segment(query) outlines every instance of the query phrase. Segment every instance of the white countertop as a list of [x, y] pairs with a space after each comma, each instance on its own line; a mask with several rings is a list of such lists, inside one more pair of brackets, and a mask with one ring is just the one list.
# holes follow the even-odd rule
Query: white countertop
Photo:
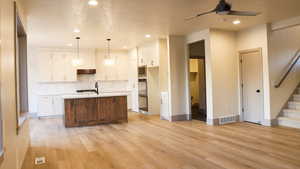
[[94, 93], [87, 93], [85, 94], [78, 94], [66, 95], [62, 95], [62, 98], [65, 99], [72, 99], [87, 98], [94, 98], [107, 97], [122, 96], [128, 96], [128, 94], [126, 93], [101, 93], [98, 95]]

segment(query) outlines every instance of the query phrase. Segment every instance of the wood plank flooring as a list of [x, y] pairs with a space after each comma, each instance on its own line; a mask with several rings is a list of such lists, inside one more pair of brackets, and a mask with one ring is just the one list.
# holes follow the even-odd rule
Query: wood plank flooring
[[[239, 123], [222, 126], [208, 126], [204, 123], [199, 121], [193, 121], [170, 123], [165, 121], [161, 121], [158, 116], [149, 116], [130, 114], [128, 123], [95, 126], [93, 127], [75, 128], [65, 129], [61, 119], [44, 119], [40, 120], [36, 119], [31, 119], [31, 146], [23, 165], [23, 169], [296, 169], [300, 168], [300, 130], [281, 127], [267, 127], [246, 123]], [[46, 164], [34, 166], [34, 157], [46, 156]]]

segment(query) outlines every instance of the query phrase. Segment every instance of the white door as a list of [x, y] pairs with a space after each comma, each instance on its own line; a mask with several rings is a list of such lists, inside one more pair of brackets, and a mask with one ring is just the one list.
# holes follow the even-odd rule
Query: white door
[[243, 117], [244, 121], [246, 121], [254, 123], [261, 123], [263, 119], [264, 109], [263, 104], [263, 87], [262, 64], [262, 60], [261, 53], [259, 50], [257, 51], [241, 53], [241, 63], [242, 75], [241, 73], [242, 79], [242, 95], [243, 113]]

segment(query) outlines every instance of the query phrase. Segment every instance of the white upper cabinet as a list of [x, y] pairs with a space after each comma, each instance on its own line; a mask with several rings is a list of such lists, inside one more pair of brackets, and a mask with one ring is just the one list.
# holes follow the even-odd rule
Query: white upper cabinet
[[53, 78], [52, 80], [56, 82], [60, 82], [65, 80], [65, 76], [66, 66], [65, 68], [66, 55], [64, 54], [58, 53], [54, 53], [52, 57], [52, 73]]
[[160, 52], [159, 45], [159, 41], [154, 41], [154, 42], [143, 44], [145, 45], [141, 45], [138, 49], [139, 65], [139, 66], [156, 67], [160, 66], [159, 65], [159, 58]]
[[42, 52], [40, 56], [38, 58], [38, 78], [40, 82], [47, 82], [52, 81], [53, 77], [52, 76], [52, 59], [53, 55], [51, 53], [47, 52]]
[[147, 62], [146, 52], [147, 54], [147, 49], [144, 47], [139, 47], [138, 50], [138, 65], [141, 66], [146, 66], [148, 61]]
[[124, 80], [128, 80], [128, 52], [126, 51], [113, 51], [111, 52], [111, 56], [114, 60], [114, 64], [110, 65], [106, 65], [105, 62], [105, 51], [100, 50], [96, 52], [96, 70], [97, 68], [96, 79], [99, 80], [105, 81]]
[[73, 53], [66, 53], [64, 63], [65, 63], [64, 68], [65, 68], [64, 71], [64, 81], [71, 82], [77, 81], [77, 68], [73, 66], [73, 61], [74, 57]]
[[[95, 59], [95, 54], [96, 54], [94, 49], [83, 49], [82, 51], [81, 49], [79, 55], [80, 65], [76, 68], [81, 69], [94, 69], [96, 68]], [[77, 54], [75, 54], [76, 56], [77, 58]]]
[[62, 82], [69, 81], [69, 82], [78, 80], [77, 79], [76, 68], [72, 65], [72, 61], [74, 57], [74, 53], [70, 52], [58, 52], [44, 51], [39, 54], [41, 54], [38, 59], [38, 69], [39, 77], [38, 81], [41, 82]]

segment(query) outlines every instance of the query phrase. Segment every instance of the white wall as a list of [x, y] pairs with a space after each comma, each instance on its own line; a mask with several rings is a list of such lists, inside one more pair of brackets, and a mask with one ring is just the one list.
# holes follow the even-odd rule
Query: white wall
[[239, 108], [238, 101], [238, 59], [236, 51], [236, 34], [235, 32], [219, 30], [211, 30], [210, 33], [211, 52], [210, 56], [212, 60], [212, 73], [213, 103], [213, 118], [215, 119], [220, 117], [237, 115], [239, 113], [238, 106]]
[[[189, 44], [204, 40], [205, 42], [205, 59], [206, 79], [206, 93], [207, 111], [207, 118], [209, 119], [213, 119], [213, 89], [212, 84], [213, 86], [212, 77], [212, 64], [211, 49], [211, 45], [210, 30], [208, 29], [192, 33], [187, 35], [186, 38], [185, 42], [185, 46], [188, 46]], [[189, 98], [188, 100], [188, 106], [190, 106], [191, 105], [190, 100]], [[191, 114], [190, 107], [189, 109], [189, 114]], [[187, 51], [186, 54], [187, 57], [189, 55]], [[207, 123], [211, 123], [213, 122], [209, 122]], [[191, 96], [187, 97], [190, 98], [190, 97]], [[190, 78], [189, 76], [188, 79]], [[189, 91], [188, 94], [189, 96]]]
[[[269, 33], [269, 65], [270, 79], [271, 85], [270, 83], [271, 103], [271, 119], [275, 119], [279, 114], [293, 92], [299, 83], [300, 81], [300, 65], [299, 61], [297, 65], [294, 69], [289, 75], [280, 88], [276, 88], [274, 87], [276, 83], [287, 69], [287, 65], [288, 66], [292, 60], [296, 52], [300, 47], [300, 26], [292, 27], [280, 30], [274, 31]], [[273, 28], [280, 25], [292, 24], [286, 21], [293, 21], [293, 17], [292, 19], [271, 24]], [[295, 22], [299, 22], [299, 17], [294, 21]]]
[[236, 52], [236, 32], [218, 30], [212, 29], [208, 29], [202, 31], [193, 33], [186, 36], [186, 45], [200, 41], [205, 40], [206, 81], [207, 117], [208, 121], [206, 122], [209, 124], [214, 124], [213, 119], [225, 116], [230, 116], [237, 115], [239, 112], [238, 108], [239, 104], [238, 99], [238, 56]]
[[170, 106], [171, 104], [170, 110], [172, 116], [185, 115], [191, 114], [189, 112], [190, 107], [189, 109], [188, 88], [188, 73], [189, 75], [188, 69], [188, 65], [186, 57], [185, 41], [185, 37], [183, 36], [169, 36], [168, 43], [169, 48], [170, 70], [170, 88], [169, 86], [170, 92], [169, 96], [170, 100]]
[[[268, 48], [268, 25], [266, 24], [256, 26], [238, 32], [237, 35], [237, 51], [238, 51], [261, 48], [262, 49], [263, 69], [263, 78], [264, 106], [264, 119], [263, 124], [265, 125], [269, 125], [270, 119], [270, 90], [269, 69], [269, 62], [268, 55], [269, 57]], [[241, 105], [241, 103], [238, 104]]]
[[[20, 169], [26, 153], [28, 149], [30, 140], [29, 133], [29, 128], [28, 121], [24, 123], [19, 130], [19, 134], [17, 136], [17, 126], [16, 99], [15, 95], [16, 91], [15, 84], [15, 61], [14, 57], [15, 53], [14, 48], [14, 15], [13, 0], [0, 0], [0, 27], [1, 47], [0, 60], [1, 77], [1, 81], [6, 83], [1, 83], [1, 110], [3, 122], [3, 134], [5, 151], [4, 154], [4, 161], [0, 164], [0, 169]], [[21, 15], [22, 20], [26, 30], [26, 13], [22, 9], [23, 4], [21, 0], [17, 0], [19, 11]]]

